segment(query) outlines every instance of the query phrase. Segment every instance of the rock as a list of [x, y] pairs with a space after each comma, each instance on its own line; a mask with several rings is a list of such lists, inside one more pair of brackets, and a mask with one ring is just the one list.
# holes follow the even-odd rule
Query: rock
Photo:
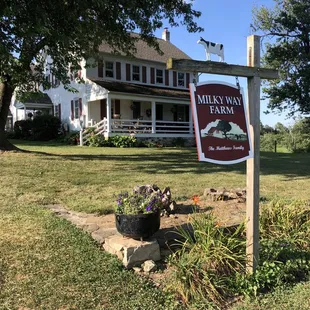
[[128, 269], [140, 265], [147, 260], [151, 260], [155, 261], [160, 260], [160, 248], [158, 243], [156, 239], [150, 239], [146, 241], [141, 241], [135, 240], [131, 238], [126, 238], [119, 235], [114, 235], [106, 238], [103, 247], [106, 251], [117, 256], [122, 262], [124, 266]]
[[152, 260], [149, 260], [145, 261], [142, 265], [143, 271], [149, 273], [149, 272], [153, 272], [157, 270], [157, 267], [154, 261]]
[[141, 273], [142, 272], [142, 268], [140, 267], [134, 267], [131, 269], [133, 269], [135, 273]]

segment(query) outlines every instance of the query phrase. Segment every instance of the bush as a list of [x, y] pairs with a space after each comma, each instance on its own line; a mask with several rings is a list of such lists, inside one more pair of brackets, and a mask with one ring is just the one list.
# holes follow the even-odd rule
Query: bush
[[63, 142], [66, 144], [73, 145], [77, 145], [79, 144], [80, 132], [78, 131], [71, 131], [73, 132], [69, 132], [63, 139]]
[[261, 136], [260, 137], [260, 150], [262, 151], [269, 152], [273, 152], [275, 147], [275, 141], [277, 141], [277, 135], [270, 133], [268, 133]]
[[176, 138], [172, 139], [172, 146], [179, 147], [184, 147], [185, 143], [185, 139], [181, 137]]
[[220, 308], [224, 304], [226, 300], [234, 295], [235, 288], [234, 279], [238, 273], [244, 274], [246, 261], [245, 248], [244, 224], [240, 225], [236, 229], [229, 231], [223, 227], [218, 226], [212, 214], [200, 214], [193, 217], [191, 223], [193, 235], [183, 228], [177, 230], [183, 240], [181, 248], [174, 254], [170, 260], [170, 264], [175, 265], [174, 277], [171, 288], [181, 295], [184, 302], [194, 304], [200, 309], [204, 309], [212, 303]]
[[14, 124], [14, 128], [15, 138], [27, 139], [28, 138], [32, 135], [32, 120], [19, 120], [21, 121], [16, 121]]
[[112, 146], [111, 143], [110, 139], [106, 139], [103, 135], [92, 135], [87, 138], [86, 143], [88, 146], [95, 147], [105, 147]]
[[246, 260], [245, 249], [244, 225], [240, 225], [236, 230], [228, 230], [217, 225], [212, 215], [197, 215], [191, 220], [192, 234], [180, 227], [179, 233], [182, 238], [181, 247], [170, 259], [170, 263], [175, 267], [174, 274], [168, 287], [179, 293], [186, 304], [194, 305], [196, 309], [205, 309], [209, 307], [218, 309], [223, 307], [231, 298], [237, 295], [255, 296], [259, 293], [263, 293], [288, 284], [309, 279], [310, 271], [310, 207], [302, 202], [288, 202], [284, 200], [276, 200], [262, 207], [260, 221], [260, 259], [259, 264], [254, 274], [246, 274], [245, 269]]
[[123, 148], [129, 147], [133, 147], [137, 146], [137, 140], [135, 137], [129, 136], [113, 136], [115, 137], [111, 137], [110, 140], [113, 146]]
[[295, 134], [288, 134], [286, 137], [285, 142], [287, 149], [294, 153], [302, 153], [306, 152], [309, 153], [310, 151], [310, 138], [308, 134], [303, 134], [297, 133]]
[[57, 117], [50, 115], [38, 115], [40, 116], [35, 116], [32, 121], [32, 136], [34, 140], [45, 141], [51, 140], [56, 138], [59, 136], [61, 128], [61, 121]]

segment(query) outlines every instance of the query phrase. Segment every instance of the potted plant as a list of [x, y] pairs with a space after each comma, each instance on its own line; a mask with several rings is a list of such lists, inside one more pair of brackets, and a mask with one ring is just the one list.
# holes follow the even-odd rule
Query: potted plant
[[170, 191], [168, 191], [169, 194], [161, 192], [159, 188], [155, 185], [152, 186], [148, 185], [146, 186], [139, 186], [134, 189], [132, 194], [125, 192], [120, 193], [117, 197], [115, 211], [116, 227], [119, 233], [126, 237], [143, 240], [148, 238], [158, 231], [160, 226], [160, 215], [161, 211], [170, 201]]

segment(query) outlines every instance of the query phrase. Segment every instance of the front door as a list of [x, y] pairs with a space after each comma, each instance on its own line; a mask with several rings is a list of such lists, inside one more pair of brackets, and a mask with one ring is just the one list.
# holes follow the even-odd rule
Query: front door
[[101, 101], [100, 99], [100, 115], [102, 121], [106, 116], [107, 118], [107, 103], [106, 99], [102, 99]]

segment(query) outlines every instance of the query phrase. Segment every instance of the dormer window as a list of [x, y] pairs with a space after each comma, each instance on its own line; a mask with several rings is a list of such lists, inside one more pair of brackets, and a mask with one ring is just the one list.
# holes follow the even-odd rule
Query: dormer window
[[176, 85], [183, 87], [185, 86], [185, 74], [181, 72], [178, 72], [177, 77], [178, 84]]
[[156, 69], [156, 83], [159, 84], [163, 84], [163, 70], [159, 69]]
[[110, 78], [114, 78], [114, 63], [109, 61], [106, 61], [105, 64], [105, 76]]
[[140, 81], [140, 66], [134, 65], [132, 67], [132, 80], [135, 81]]

